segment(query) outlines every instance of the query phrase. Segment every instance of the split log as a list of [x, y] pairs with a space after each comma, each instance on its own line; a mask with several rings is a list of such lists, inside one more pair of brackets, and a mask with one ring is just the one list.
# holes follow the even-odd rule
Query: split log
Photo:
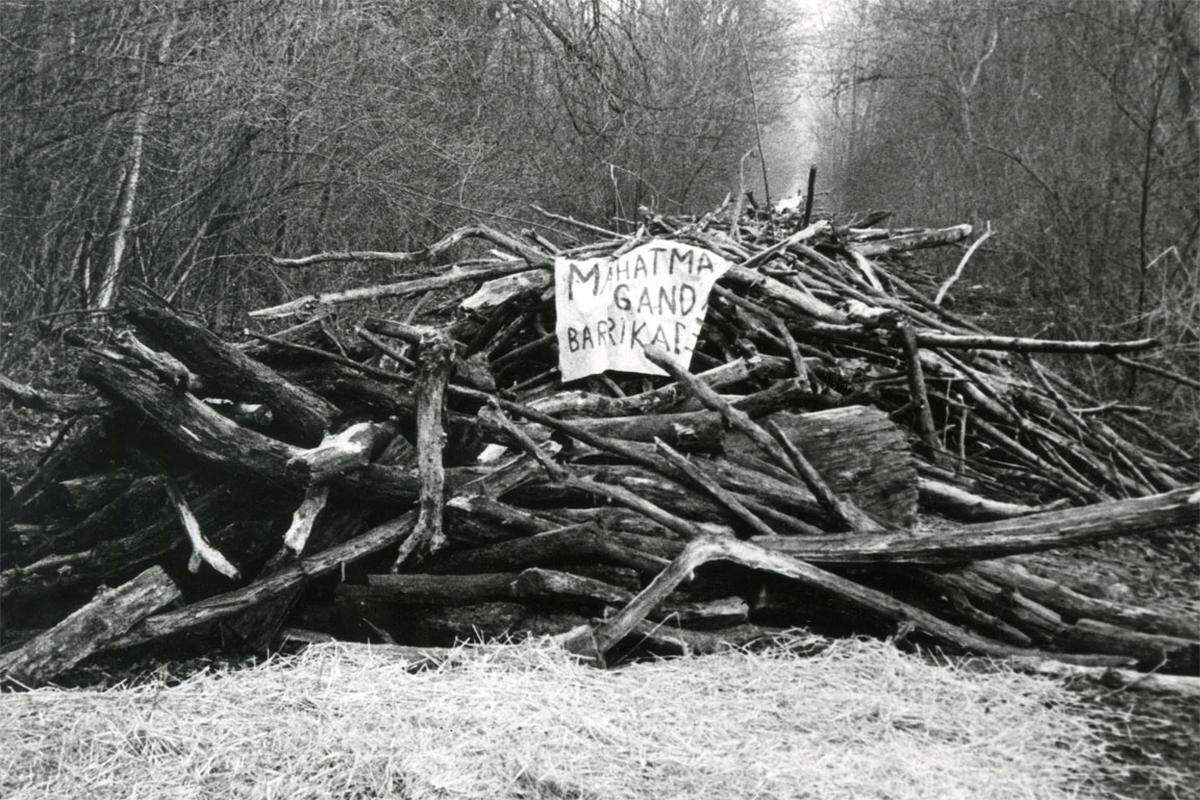
[[232, 399], [263, 403], [270, 407], [275, 421], [298, 435], [302, 443], [317, 443], [331, 426], [340, 413], [338, 408], [310, 391], [290, 383], [273, 370], [247, 356], [243, 351], [224, 342], [206, 328], [188, 322], [167, 309], [143, 305], [131, 307], [128, 312], [129, 319], [159, 348], [172, 354], [213, 387], [218, 387]]
[[[502, 600], [549, 603], [599, 611], [607, 606], [624, 605], [634, 597], [632, 592], [596, 579], [555, 570], [534, 567], [515, 573], [452, 575], [370, 575], [368, 586], [341, 585], [338, 594], [364, 602], [379, 598], [407, 605], [430, 606], [455, 606]], [[739, 598], [723, 598], [719, 600], [662, 604], [649, 618], [658, 621], [666, 621], [680, 627], [722, 627], [744, 623], [748, 616], [748, 605]]]
[[35, 637], [16, 650], [0, 655], [0, 677], [29, 688], [43, 684], [115, 641], [147, 616], [181, 596], [178, 588], [162, 569], [156, 566], [148, 569], [115, 589], [102, 591], [89, 603], [73, 613], [53, 628]]

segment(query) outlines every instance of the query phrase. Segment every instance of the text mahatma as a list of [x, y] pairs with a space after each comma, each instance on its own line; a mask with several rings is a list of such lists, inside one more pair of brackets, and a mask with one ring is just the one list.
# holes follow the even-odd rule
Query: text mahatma
[[728, 270], [731, 262], [707, 250], [684, 244], [654, 239], [618, 257], [583, 260], [560, 258], [555, 260], [556, 328], [559, 350], [559, 364], [563, 382], [611, 370], [661, 375], [666, 373], [646, 359], [642, 351], [650, 345], [667, 351], [685, 366], [689, 366], [707, 308], [708, 298], [715, 281]]

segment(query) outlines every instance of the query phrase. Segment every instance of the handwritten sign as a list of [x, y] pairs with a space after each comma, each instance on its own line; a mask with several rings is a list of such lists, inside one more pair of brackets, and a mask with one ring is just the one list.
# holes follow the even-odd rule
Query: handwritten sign
[[643, 349], [651, 345], [672, 354], [683, 366], [688, 366], [702, 326], [712, 286], [731, 267], [730, 261], [699, 247], [655, 239], [618, 257], [581, 260], [561, 258], [555, 260], [556, 325], [560, 370], [564, 382], [610, 370], [662, 375], [666, 373], [644, 357]]

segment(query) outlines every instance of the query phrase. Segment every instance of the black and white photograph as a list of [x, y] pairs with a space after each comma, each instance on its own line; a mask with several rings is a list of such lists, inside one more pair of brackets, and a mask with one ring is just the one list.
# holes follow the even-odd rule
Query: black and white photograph
[[1200, 800], [1200, 0], [0, 0], [0, 796], [9, 800]]

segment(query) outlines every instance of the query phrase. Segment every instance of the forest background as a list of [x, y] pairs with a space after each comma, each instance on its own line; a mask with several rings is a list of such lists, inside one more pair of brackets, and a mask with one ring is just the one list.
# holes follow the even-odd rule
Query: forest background
[[[140, 285], [224, 328], [245, 325], [244, 311], [312, 291], [389, 280], [397, 267], [373, 264], [283, 272], [269, 258], [336, 249], [413, 250], [472, 220], [522, 228], [550, 225], [530, 204], [621, 230], [633, 229], [642, 207], [661, 213], [702, 212], [745, 189], [763, 204], [800, 191], [810, 163], [817, 165], [818, 206], [844, 224], [877, 209], [892, 211], [887, 226], [971, 224], [994, 231], [955, 290], [961, 308], [1000, 332], [1061, 338], [1159, 338], [1164, 346], [1147, 360], [1185, 375], [1200, 375], [1200, 3], [1195, 0], [535, 0], [136, 0], [33, 0], [0, 4], [0, 369], [30, 378], [55, 359], [63, 334], [119, 305], [122, 290]], [[1100, 357], [1073, 360], [1073, 377], [1105, 396], [1148, 407], [1147, 420], [1194, 445], [1200, 409], [1197, 391]], [[961, 254], [950, 252], [931, 264], [947, 276]]]

